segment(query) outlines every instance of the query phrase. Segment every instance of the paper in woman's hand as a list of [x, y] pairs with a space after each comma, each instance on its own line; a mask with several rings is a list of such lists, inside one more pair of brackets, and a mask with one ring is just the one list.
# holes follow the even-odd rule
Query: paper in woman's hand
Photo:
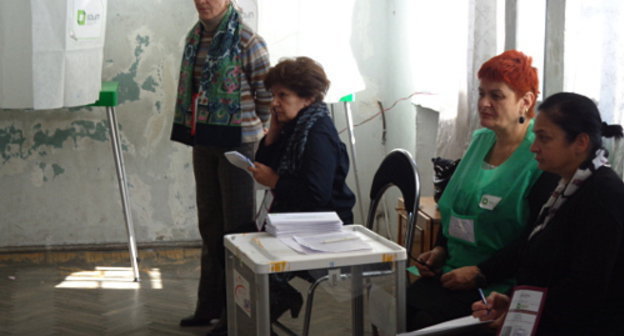
[[428, 327], [414, 331], [399, 334], [398, 336], [440, 336], [463, 335], [467, 335], [480, 334], [485, 330], [483, 325], [493, 322], [491, 321], [482, 321], [470, 315], [458, 318], [444, 322]]
[[235, 151], [229, 151], [224, 153], [225, 156], [228, 161], [235, 166], [242, 169], [246, 171], [249, 166], [256, 168], [255, 167], [254, 163], [248, 158], [239, 152]]

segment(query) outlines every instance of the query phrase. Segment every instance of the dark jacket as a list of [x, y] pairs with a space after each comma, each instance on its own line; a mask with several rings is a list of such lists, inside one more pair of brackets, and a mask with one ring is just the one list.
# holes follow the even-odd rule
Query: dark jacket
[[622, 283], [624, 276], [624, 183], [609, 167], [601, 167], [563, 204], [545, 228], [530, 240], [525, 239], [515, 250], [515, 254], [489, 261], [482, 269], [488, 279], [515, 272], [519, 285], [529, 285], [548, 288], [545, 304], [538, 329], [538, 335], [624, 335], [624, 287]]
[[[323, 115], [310, 129], [304, 151], [300, 170], [293, 174], [285, 174], [280, 176], [277, 185], [273, 191], [274, 199], [270, 212], [299, 212], [336, 211], [345, 224], [353, 223], [352, 209], [355, 203], [355, 196], [346, 183], [349, 166], [349, 160], [345, 146], [340, 140], [332, 121], [328, 115]], [[296, 119], [285, 124], [278, 140], [267, 147], [262, 139], [255, 159], [277, 171], [288, 140], [293, 131]]]

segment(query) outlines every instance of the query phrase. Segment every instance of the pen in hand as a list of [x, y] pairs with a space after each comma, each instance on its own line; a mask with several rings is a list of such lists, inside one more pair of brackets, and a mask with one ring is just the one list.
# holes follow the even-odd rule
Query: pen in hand
[[490, 310], [491, 309], [487, 308], [488, 303], [483, 291], [482, 288], [478, 288], [478, 291], [480, 296], [483, 303], [486, 306], [486, 310], [488, 311], [488, 315]]
[[437, 269], [432, 265], [427, 264], [426, 262], [421, 259], [418, 258], [413, 260], [417, 261], [416, 262], [422, 266], [426, 267], [427, 270], [435, 274], [437, 274], [439, 270], [435, 270]]
[[481, 288], [478, 288], [478, 291], [482, 301], [486, 306], [488, 303], [483, 291]]
[[426, 263], [426, 262], [422, 260], [417, 258], [418, 259], [415, 259], [416, 262], [421, 265], [426, 267], [431, 270], [432, 268], [431, 266]]

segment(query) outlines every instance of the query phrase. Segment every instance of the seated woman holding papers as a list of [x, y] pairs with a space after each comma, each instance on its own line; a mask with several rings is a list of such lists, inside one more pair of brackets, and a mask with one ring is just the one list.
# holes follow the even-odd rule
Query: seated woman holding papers
[[[329, 86], [329, 82], [322, 67], [312, 59], [305, 57], [281, 60], [276, 66], [270, 69], [264, 81], [265, 85], [272, 93], [270, 128], [260, 144], [256, 156], [255, 167], [248, 168], [257, 182], [270, 188], [273, 196], [273, 201], [268, 212], [308, 212], [335, 211], [345, 224], [351, 224], [353, 220], [352, 209], [355, 203], [355, 196], [346, 184], [349, 162], [345, 146], [340, 140], [335, 127], [329, 115], [327, 105], [322, 101]], [[271, 320], [274, 321], [289, 308], [294, 318], [298, 314], [302, 303], [301, 295], [287, 283], [293, 274], [280, 274], [271, 278]]]
[[[517, 245], [508, 247], [480, 267], [487, 280], [492, 281], [515, 274], [518, 285], [538, 287], [545, 291], [545, 299], [535, 335], [624, 335], [624, 287], [621, 282], [624, 277], [624, 184], [608, 165], [601, 137], [622, 137], [622, 126], [603, 123], [595, 104], [589, 98], [573, 93], [558, 93], [547, 98], [541, 105], [534, 126], [535, 140], [531, 148], [540, 169], [560, 176], [559, 184], [541, 210], [534, 226]], [[492, 326], [501, 327], [510, 302], [508, 296], [494, 292], [484, 302], [478, 301], [472, 305], [473, 316], [483, 319], [497, 319]], [[507, 325], [512, 319], [505, 324], [508, 333], [512, 331]]]
[[329, 115], [327, 106], [322, 100], [329, 86], [329, 82], [322, 67], [312, 59], [305, 57], [283, 60], [270, 70], [265, 79], [265, 85], [272, 93], [270, 128], [260, 144], [256, 156], [255, 168], [248, 168], [257, 182], [270, 187], [274, 198], [270, 212], [301, 212], [336, 211], [345, 224], [353, 223], [352, 209], [355, 203], [355, 196], [346, 183], [349, 161], [345, 146], [340, 140], [335, 127]]

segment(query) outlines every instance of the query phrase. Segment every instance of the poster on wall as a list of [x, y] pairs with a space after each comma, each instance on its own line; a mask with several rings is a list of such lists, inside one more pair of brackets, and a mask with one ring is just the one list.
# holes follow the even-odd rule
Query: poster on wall
[[1, 0], [0, 5], [0, 109], [50, 109], [88, 105], [95, 102], [98, 98], [101, 87], [101, 79], [107, 0]]

